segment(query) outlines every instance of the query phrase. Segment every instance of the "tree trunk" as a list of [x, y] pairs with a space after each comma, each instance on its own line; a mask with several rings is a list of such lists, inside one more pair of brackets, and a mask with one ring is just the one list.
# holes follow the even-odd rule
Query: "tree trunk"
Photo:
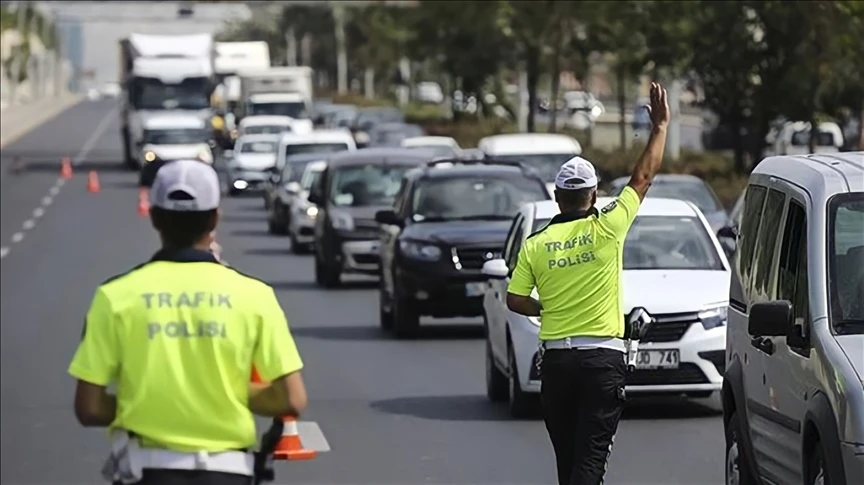
[[540, 72], [539, 53], [539, 49], [534, 48], [530, 48], [527, 53], [526, 66], [527, 81], [528, 101], [527, 126], [527, 131], [530, 133], [536, 132], [535, 119], [537, 100], [537, 90], [539, 82]]
[[[735, 120], [730, 120], [729, 125], [731, 132], [734, 157], [734, 165], [737, 173], [746, 173], [745, 152], [744, 140], [741, 134], [742, 125], [741, 120], [736, 118]], [[757, 162], [754, 160], [753, 167]]]
[[626, 150], [627, 147], [626, 140], [626, 75], [624, 69], [619, 67], [617, 70], [617, 93], [619, 112], [619, 142], [621, 150]]
[[553, 55], [551, 74], [550, 118], [550, 122], [548, 130], [551, 133], [557, 133], [557, 128], [558, 108], [557, 103], [558, 95], [560, 88], [561, 64], [561, 53], [563, 41], [563, 36], [557, 40], [555, 47], [555, 51]]

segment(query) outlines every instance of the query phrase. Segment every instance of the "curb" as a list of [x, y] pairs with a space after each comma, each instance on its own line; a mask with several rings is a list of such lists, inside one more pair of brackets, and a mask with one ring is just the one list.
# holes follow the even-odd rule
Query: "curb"
[[31, 131], [54, 118], [66, 110], [79, 103], [83, 100], [83, 96], [78, 94], [68, 94], [61, 96], [23, 105], [10, 106], [3, 110], [3, 122], [2, 126], [5, 130], [0, 131], [0, 149], [16, 141]]

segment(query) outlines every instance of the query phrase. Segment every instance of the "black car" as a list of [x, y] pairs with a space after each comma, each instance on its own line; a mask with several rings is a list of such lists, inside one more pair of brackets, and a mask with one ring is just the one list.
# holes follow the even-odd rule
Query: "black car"
[[308, 200], [318, 207], [314, 233], [315, 238], [314, 249], [316, 283], [325, 287], [338, 286], [342, 273], [352, 273], [374, 275], [379, 274], [379, 227], [374, 215], [379, 211], [391, 207], [402, 182], [403, 175], [412, 168], [424, 165], [434, 159], [434, 155], [423, 151], [400, 148], [372, 148], [349, 152], [344, 152], [330, 156], [327, 161], [328, 165], [312, 187]]
[[393, 329], [398, 336], [410, 336], [418, 329], [420, 316], [425, 315], [441, 318], [482, 316], [483, 310], [482, 301], [487, 279], [480, 271], [486, 260], [500, 258], [513, 217], [524, 203], [550, 199], [549, 194], [543, 181], [532, 168], [516, 164], [498, 164], [494, 162], [436, 161], [423, 168], [409, 172], [393, 208], [376, 213], [376, 220], [382, 224], [381, 258], [380, 311], [381, 326], [386, 330]]

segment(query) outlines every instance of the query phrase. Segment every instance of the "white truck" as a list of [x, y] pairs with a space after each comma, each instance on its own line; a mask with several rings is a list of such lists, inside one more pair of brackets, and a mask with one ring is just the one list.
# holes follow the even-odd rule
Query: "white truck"
[[170, 35], [132, 34], [120, 42], [120, 83], [122, 90], [120, 101], [121, 131], [125, 163], [131, 168], [140, 168], [140, 155], [144, 134], [143, 120], [159, 112], [183, 111], [199, 117], [209, 124], [212, 113], [210, 106], [210, 96], [214, 87], [214, 44], [212, 34]]
[[294, 66], [290, 67], [276, 67], [264, 70], [248, 71], [241, 76], [241, 87], [243, 103], [241, 109], [241, 116], [272, 115], [288, 116], [298, 120], [308, 120], [312, 123], [312, 68], [305, 66]]
[[[240, 105], [242, 100], [241, 80], [240, 76], [247, 72], [263, 71], [269, 69], [271, 65], [269, 47], [266, 41], [253, 41], [251, 42], [219, 42], [215, 44], [216, 53], [215, 64], [215, 71], [217, 76], [221, 81], [216, 90], [215, 96], [219, 98], [217, 105], [221, 107], [226, 113], [234, 113]], [[229, 130], [235, 127], [229, 125]]]

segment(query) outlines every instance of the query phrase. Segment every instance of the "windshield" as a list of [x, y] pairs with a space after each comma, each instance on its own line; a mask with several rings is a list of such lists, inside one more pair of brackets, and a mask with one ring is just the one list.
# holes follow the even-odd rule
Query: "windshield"
[[458, 153], [452, 147], [444, 145], [428, 145], [426, 146], [415, 146], [407, 147], [410, 149], [423, 151], [429, 153], [435, 157], [441, 157], [454, 158], [458, 156]]
[[310, 117], [305, 104], [300, 100], [295, 102], [259, 103], [250, 103], [249, 114], [254, 116], [263, 115], [286, 116], [297, 119], [309, 119]]
[[187, 144], [198, 144], [207, 143], [210, 137], [210, 133], [206, 130], [202, 129], [159, 129], [155, 130], [145, 130], [144, 135], [144, 143], [156, 145]]
[[282, 125], [259, 125], [257, 126], [247, 126], [243, 128], [244, 134], [275, 134], [288, 133], [292, 131], [290, 126]]
[[200, 110], [210, 108], [210, 103], [206, 80], [198, 78], [185, 80], [178, 84], [166, 84], [156, 79], [138, 78], [133, 84], [131, 97], [133, 106], [139, 110], [156, 110], [173, 109]]
[[864, 333], [864, 193], [844, 194], [836, 196], [829, 201], [829, 278], [832, 322], [839, 333]]
[[289, 160], [284, 168], [280, 179], [284, 182], [299, 182], [304, 174], [306, 167], [310, 162], [308, 161], [291, 161]]
[[331, 201], [338, 206], [379, 206], [392, 205], [396, 195], [400, 188], [403, 174], [413, 166], [392, 166], [376, 164], [368, 164], [341, 168], [333, 172], [330, 195]]
[[[699, 181], [657, 181], [656, 179], [647, 192], [647, 197], [660, 198], [665, 198], [688, 201], [695, 205], [706, 215], [723, 210], [718, 200], [711, 189], [703, 182]], [[616, 190], [617, 194], [621, 192], [626, 184], [626, 179]]]
[[544, 187], [535, 180], [521, 177], [495, 177], [469, 176], [464, 178], [431, 178], [418, 186], [413, 195], [413, 220], [418, 222], [427, 221], [486, 219], [493, 220], [510, 220], [524, 203], [547, 199], [548, 195]]
[[[798, 131], [792, 134], [791, 143], [794, 146], [809, 146], [810, 134], [810, 130], [805, 130], [803, 131]], [[818, 131], [816, 135], [816, 146], [827, 146], [831, 147], [835, 146], [833, 133], [828, 132]]]
[[241, 145], [240, 153], [249, 153], [272, 154], [276, 152], [277, 148], [277, 142], [261, 141], [257, 141], [255, 142], [246, 142]]
[[627, 235], [623, 253], [623, 270], [723, 270], [723, 265], [714, 245], [701, 222], [695, 217], [649, 216], [636, 217]]
[[303, 175], [300, 184], [303, 190], [310, 190], [312, 186], [320, 177], [324, 170], [306, 170]]
[[331, 153], [348, 150], [348, 145], [344, 143], [307, 143], [305, 144], [287, 144], [285, 150], [286, 156], [290, 156], [299, 154], [314, 153]]
[[575, 154], [571, 153], [561, 154], [538, 154], [516, 155], [501, 155], [491, 156], [492, 160], [510, 163], [522, 163], [533, 168], [537, 171], [540, 178], [546, 181], [554, 181], [558, 171], [565, 162], [572, 158]]

